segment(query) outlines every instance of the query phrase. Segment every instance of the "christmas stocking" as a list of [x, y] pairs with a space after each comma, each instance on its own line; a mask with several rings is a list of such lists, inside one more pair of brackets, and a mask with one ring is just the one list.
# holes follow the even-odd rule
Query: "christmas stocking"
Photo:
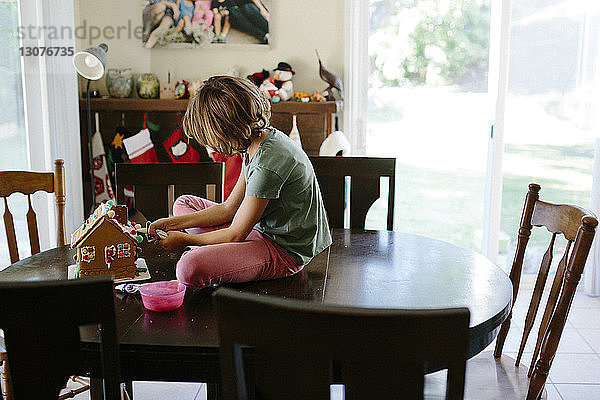
[[173, 132], [169, 136], [162, 144], [165, 149], [171, 158], [173, 162], [201, 162], [201, 155], [193, 148], [189, 144], [188, 140], [184, 136], [180, 127], [178, 125]]
[[[110, 151], [107, 155], [107, 159], [109, 167], [109, 171], [113, 185], [115, 181], [115, 163], [126, 163], [130, 162], [124, 146], [124, 139], [130, 135], [123, 122], [122, 126], [117, 127], [115, 133], [114, 137], [110, 144]], [[126, 185], [123, 189], [125, 196], [125, 202], [128, 208], [131, 209], [133, 204], [133, 185]]]
[[129, 138], [123, 139], [124, 146], [130, 159], [133, 163], [151, 163], [158, 162], [157, 156], [152, 142], [150, 138], [150, 132], [146, 127], [137, 134]]
[[227, 199], [235, 186], [241, 172], [242, 164], [242, 159], [239, 153], [231, 157], [225, 157], [220, 154], [214, 151], [211, 155], [215, 162], [225, 162], [224, 193], [224, 198]]
[[108, 200], [114, 199], [114, 195], [107, 167], [105, 152], [100, 131], [99, 130], [99, 116], [97, 112], [95, 115], [96, 123], [96, 131], [92, 137], [92, 151], [94, 171], [95, 191], [96, 205], [97, 205]]

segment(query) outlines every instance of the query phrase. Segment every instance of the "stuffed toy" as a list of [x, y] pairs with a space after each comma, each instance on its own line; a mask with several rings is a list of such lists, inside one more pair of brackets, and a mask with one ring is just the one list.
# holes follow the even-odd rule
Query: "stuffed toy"
[[317, 90], [311, 95], [311, 100], [315, 102], [322, 102], [326, 101], [326, 98], [321, 91]]
[[295, 73], [289, 63], [283, 62], [279, 62], [277, 68], [274, 69], [274, 82], [275, 86], [279, 89], [279, 93], [282, 101], [286, 101], [292, 98], [294, 94], [292, 79]]
[[268, 79], [270, 75], [269, 71], [268, 71], [264, 69], [260, 72], [256, 72], [252, 74], [247, 76], [247, 79], [254, 83], [257, 87], [260, 87], [263, 82], [267, 79]]
[[265, 79], [259, 87], [259, 89], [267, 99], [270, 99], [272, 103], [276, 103], [281, 101], [281, 97], [280, 92], [275, 83], [273, 79]]
[[304, 92], [295, 92], [294, 95], [294, 100], [297, 102], [306, 102], [310, 101], [310, 96], [308, 93]]

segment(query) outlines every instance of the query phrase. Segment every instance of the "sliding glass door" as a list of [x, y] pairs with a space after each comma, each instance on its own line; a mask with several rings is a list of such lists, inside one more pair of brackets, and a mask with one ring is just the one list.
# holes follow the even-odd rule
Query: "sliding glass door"
[[[503, 170], [502, 182], [503, 186], [500, 231], [501, 240], [499, 247], [499, 263], [512, 260], [524, 194], [529, 183], [536, 182], [542, 186], [541, 198], [550, 201], [575, 204], [585, 207], [590, 205], [595, 138], [597, 134], [597, 110], [595, 98], [598, 94], [598, 50], [600, 6], [597, 1], [582, 1], [578, 2], [549, 0], [512, 1], [510, 55], [505, 120]], [[533, 232], [524, 265], [525, 272], [535, 272], [539, 266], [547, 243], [547, 232], [538, 230]]]
[[[480, 251], [508, 268], [528, 183], [537, 182], [542, 186], [542, 197], [547, 200], [589, 206], [600, 93], [600, 7], [596, 1], [536, 0], [511, 1], [507, 0], [370, 0], [368, 53], [370, 62], [366, 143], [367, 156], [397, 156], [396, 230], [427, 235]], [[544, 232], [534, 234], [526, 262], [526, 271], [537, 269], [543, 249], [536, 248]], [[373, 212], [369, 221], [372, 227], [381, 227], [380, 213]]]
[[[370, 63], [366, 149], [368, 156], [392, 156], [397, 158], [397, 175], [395, 209], [395, 229], [445, 240], [461, 246], [477, 250], [481, 249], [488, 134], [489, 130], [488, 63], [490, 23], [489, 0], [432, 1], [370, 0], [370, 27], [368, 48]], [[373, 218], [367, 221], [377, 228], [381, 222]]]

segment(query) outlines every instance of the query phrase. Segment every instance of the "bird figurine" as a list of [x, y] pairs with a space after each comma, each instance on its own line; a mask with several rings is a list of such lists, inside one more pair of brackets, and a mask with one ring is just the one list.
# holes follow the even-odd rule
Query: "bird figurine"
[[315, 48], [316, 53], [319, 63], [319, 74], [322, 80], [324, 80], [329, 86], [322, 92], [326, 94], [327, 100], [334, 101], [336, 100], [332, 90], [333, 88], [337, 89], [342, 101], [344, 96], [343, 91], [343, 83], [341, 79], [337, 76], [326, 69], [323, 65], [318, 52]]

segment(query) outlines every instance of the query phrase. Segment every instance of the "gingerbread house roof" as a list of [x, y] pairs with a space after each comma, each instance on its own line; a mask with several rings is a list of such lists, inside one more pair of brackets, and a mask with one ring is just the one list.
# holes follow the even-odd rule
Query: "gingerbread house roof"
[[71, 239], [71, 249], [76, 247], [90, 236], [96, 229], [104, 223], [110, 223], [127, 237], [131, 239], [135, 243], [137, 242], [136, 237], [137, 232], [133, 226], [126, 226], [118, 222], [109, 212], [112, 208], [112, 204], [101, 204], [87, 220], [82, 225], [79, 229], [72, 234]]
[[118, 231], [122, 232], [124, 237], [130, 240], [133, 244], [137, 243], [136, 237], [128, 232], [121, 224], [107, 216], [103, 216], [97, 219], [89, 228], [85, 229], [84, 233], [78, 237], [73, 243], [72, 241], [71, 248], [75, 248], [80, 244], [84, 243], [86, 239], [90, 237], [103, 223], [108, 223], [114, 226]]

